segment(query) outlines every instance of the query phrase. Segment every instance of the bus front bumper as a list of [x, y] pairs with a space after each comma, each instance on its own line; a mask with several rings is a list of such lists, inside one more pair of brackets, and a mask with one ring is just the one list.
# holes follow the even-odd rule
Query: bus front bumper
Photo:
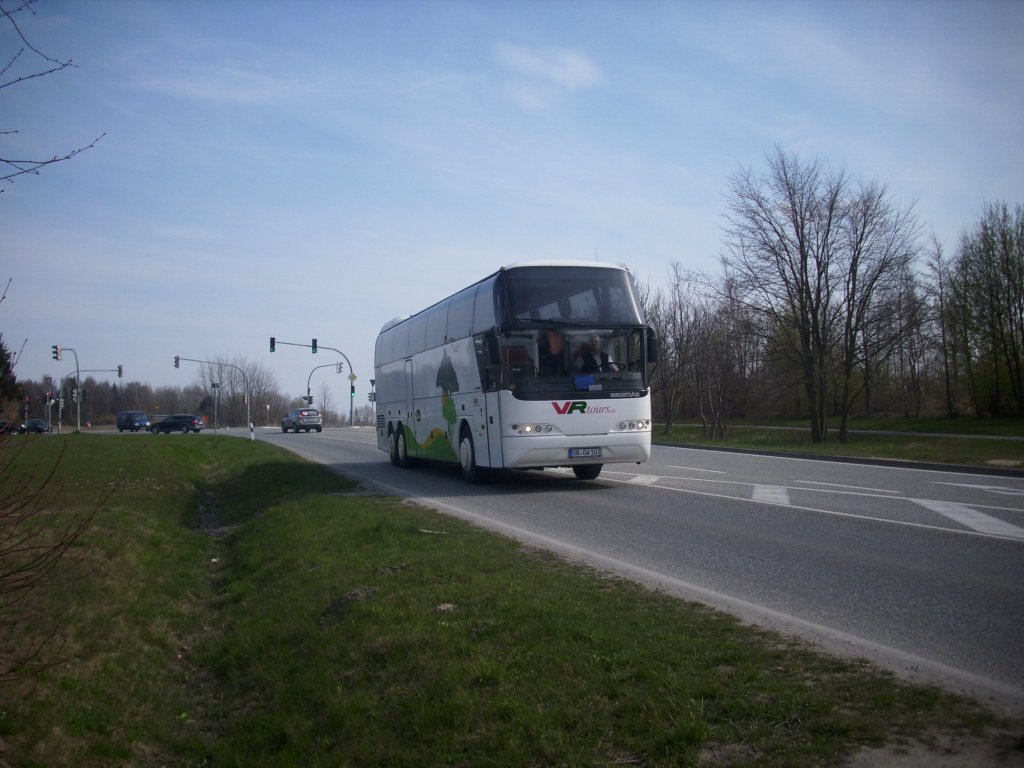
[[502, 441], [503, 463], [506, 468], [515, 469], [596, 464], [629, 463], [639, 463], [649, 460], [651, 451], [650, 433], [642, 434], [634, 433], [564, 436], [550, 436], [535, 435], [520, 437], [504, 437]]

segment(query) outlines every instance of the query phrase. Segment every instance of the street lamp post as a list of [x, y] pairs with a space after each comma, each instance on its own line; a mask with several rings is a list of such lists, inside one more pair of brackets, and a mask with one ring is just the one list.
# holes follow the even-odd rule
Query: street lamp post
[[316, 366], [311, 370], [308, 378], [307, 379], [307, 402], [310, 406], [312, 403], [311, 391], [310, 389], [311, 383], [311, 379], [314, 372], [319, 369], [333, 367], [337, 366], [334, 364], [324, 365]]
[[211, 382], [211, 386], [215, 391], [215, 403], [214, 426], [214, 434], [217, 435], [219, 424], [219, 409], [220, 387], [221, 386], [220, 382]]

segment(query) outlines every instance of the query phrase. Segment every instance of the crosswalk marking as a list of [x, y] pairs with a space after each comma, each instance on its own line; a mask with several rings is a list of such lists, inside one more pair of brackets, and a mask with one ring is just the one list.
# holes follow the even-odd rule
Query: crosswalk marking
[[954, 486], [985, 491], [998, 495], [1017, 496], [1024, 496], [1024, 488], [1020, 488], [1004, 486], [961, 483], [939, 482], [937, 484]]
[[975, 531], [983, 533], [1017, 539], [1024, 540], [1024, 529], [992, 516], [985, 514], [965, 505], [956, 503], [937, 500], [921, 499], [912, 499], [916, 504], [953, 520]]
[[781, 505], [790, 505], [788, 489], [784, 487], [758, 484], [753, 486], [752, 499], [756, 501], [764, 502]]
[[642, 485], [652, 485], [656, 483], [661, 479], [659, 476], [651, 475], [636, 475], [628, 480], [628, 483]]

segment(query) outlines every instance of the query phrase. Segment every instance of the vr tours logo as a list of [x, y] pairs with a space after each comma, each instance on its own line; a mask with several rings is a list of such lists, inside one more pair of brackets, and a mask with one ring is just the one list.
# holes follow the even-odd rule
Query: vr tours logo
[[614, 413], [615, 409], [610, 406], [595, 406], [589, 407], [587, 401], [565, 401], [561, 403], [553, 401], [551, 404], [558, 415], [565, 415], [574, 413], [589, 414], [603, 414]]

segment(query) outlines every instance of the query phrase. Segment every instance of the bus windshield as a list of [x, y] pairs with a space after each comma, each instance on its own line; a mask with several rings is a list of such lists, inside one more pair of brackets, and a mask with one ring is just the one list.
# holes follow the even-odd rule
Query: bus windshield
[[643, 323], [629, 274], [623, 270], [598, 267], [531, 266], [506, 270], [501, 277], [504, 289], [498, 295], [504, 306], [503, 317], [507, 324], [519, 321], [554, 321], [606, 327], [619, 324], [638, 325]]
[[500, 339], [502, 380], [498, 384], [500, 388], [509, 390], [519, 399], [541, 399], [560, 393], [582, 392], [597, 393], [629, 393], [636, 397], [646, 388], [645, 335], [643, 327], [607, 328], [553, 325], [547, 328], [508, 331]]

